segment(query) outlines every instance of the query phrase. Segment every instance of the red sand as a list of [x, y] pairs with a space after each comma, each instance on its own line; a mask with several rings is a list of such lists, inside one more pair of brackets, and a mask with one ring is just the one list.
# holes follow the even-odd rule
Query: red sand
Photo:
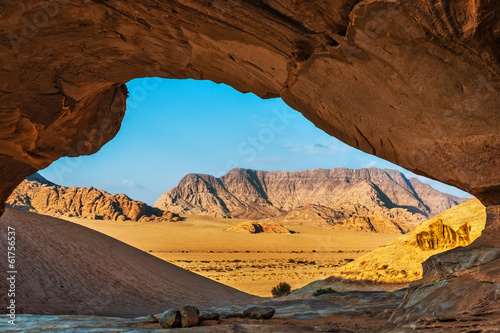
[[[177, 308], [184, 305], [194, 305], [201, 309], [207, 307], [256, 302], [258, 298], [200, 276], [177, 267], [110, 237], [79, 225], [55, 218], [6, 208], [5, 214], [0, 218], [0, 244], [6, 256], [8, 226], [16, 228], [16, 297], [17, 313], [83, 314], [128, 317], [162, 312], [171, 307]], [[7, 290], [5, 271], [3, 269], [0, 285], [2, 290]], [[7, 294], [2, 291], [0, 301], [3, 305], [8, 303]]]

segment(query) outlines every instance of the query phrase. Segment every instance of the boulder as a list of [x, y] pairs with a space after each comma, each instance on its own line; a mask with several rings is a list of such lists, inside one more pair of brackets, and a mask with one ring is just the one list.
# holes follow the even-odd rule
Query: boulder
[[275, 309], [271, 307], [251, 307], [244, 310], [243, 313], [244, 316], [250, 319], [271, 319], [275, 313]]
[[218, 321], [220, 317], [219, 313], [212, 312], [206, 313], [208, 312], [202, 312], [200, 315], [200, 321], [212, 320], [216, 320]]
[[158, 317], [157, 319], [154, 315], [148, 315], [146, 318], [146, 322], [149, 323], [159, 323]]
[[173, 309], [169, 309], [163, 313], [159, 319], [159, 322], [162, 328], [174, 328], [181, 327], [181, 316], [180, 311]]
[[184, 306], [180, 308], [180, 312], [182, 325], [183, 328], [192, 327], [198, 326], [200, 321], [199, 315], [199, 311], [196, 307], [190, 306]]

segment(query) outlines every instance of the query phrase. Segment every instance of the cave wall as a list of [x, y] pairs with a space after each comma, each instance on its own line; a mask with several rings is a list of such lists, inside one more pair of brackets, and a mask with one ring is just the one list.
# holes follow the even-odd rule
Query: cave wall
[[500, 3], [492, 1], [386, 1], [331, 0], [327, 1], [253, 1], [231, 0], [197, 1], [89, 1], [49, 0], [44, 2], [24, 1], [0, 3], [1, 40], [0, 89], [0, 158], [1, 200], [25, 176], [48, 165], [61, 156], [75, 156], [94, 153], [117, 133], [123, 116], [127, 94], [124, 84], [134, 78], [149, 77], [205, 79], [228, 84], [243, 92], [252, 92], [264, 98], [281, 96], [286, 103], [301, 112], [317, 126], [350, 145], [393, 162], [415, 172], [458, 187], [479, 197], [486, 205], [500, 203], [500, 179], [496, 172], [500, 159], [499, 113], [498, 20], [494, 18]]

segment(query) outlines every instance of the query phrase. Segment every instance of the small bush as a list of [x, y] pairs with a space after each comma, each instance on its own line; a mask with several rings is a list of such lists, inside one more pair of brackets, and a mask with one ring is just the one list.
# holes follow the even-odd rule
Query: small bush
[[289, 284], [282, 282], [272, 289], [272, 293], [273, 297], [280, 297], [288, 295], [291, 293], [291, 287]]
[[316, 290], [313, 294], [314, 298], [315, 297], [325, 294], [336, 293], [336, 292], [337, 291], [330, 287], [326, 288], [321, 288]]

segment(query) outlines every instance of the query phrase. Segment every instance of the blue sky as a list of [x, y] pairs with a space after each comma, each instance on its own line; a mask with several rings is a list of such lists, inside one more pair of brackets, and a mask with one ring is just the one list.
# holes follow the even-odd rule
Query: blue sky
[[[403, 172], [409, 177], [415, 177], [412, 173], [398, 166], [348, 146], [317, 128], [299, 113], [290, 108], [280, 99], [263, 100], [252, 94], [242, 94], [228, 86], [207, 81], [183, 80], [170, 80], [149, 78], [134, 80], [128, 83], [130, 97], [127, 102], [128, 107], [121, 129], [115, 138], [94, 155], [75, 158], [62, 158], [40, 173], [51, 181], [64, 186], [92, 186], [114, 193], [124, 193], [136, 200], [144, 201], [152, 205], [163, 192], [175, 186], [182, 177], [189, 173], [204, 173], [221, 176], [234, 167], [264, 170], [280, 170], [295, 171], [304, 169], [341, 167], [354, 168], [374, 167], [396, 169]], [[463, 197], [468, 196], [465, 192], [422, 177], [417, 177], [423, 181], [442, 191]]]

